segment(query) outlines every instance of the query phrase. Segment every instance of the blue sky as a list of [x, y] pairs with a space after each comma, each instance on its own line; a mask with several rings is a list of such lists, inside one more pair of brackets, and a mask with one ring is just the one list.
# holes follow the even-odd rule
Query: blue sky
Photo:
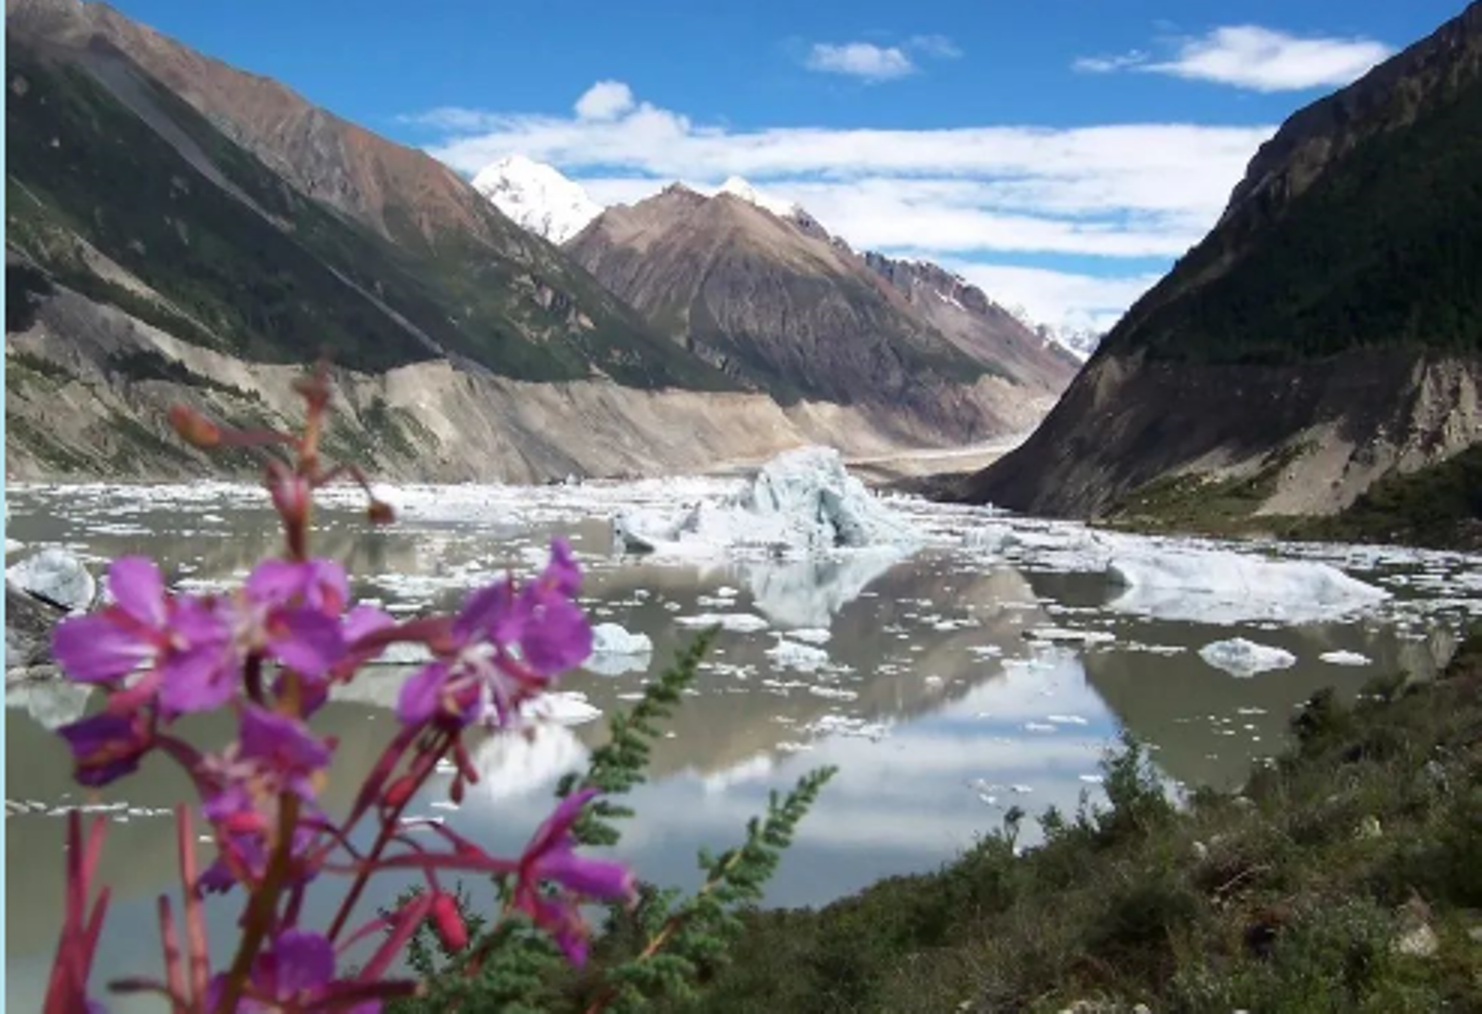
[[518, 152], [555, 164], [605, 202], [639, 199], [675, 177], [702, 188], [739, 173], [769, 195], [798, 201], [856, 246], [929, 257], [960, 271], [1001, 301], [1055, 322], [1106, 325], [1211, 225], [1256, 146], [1289, 114], [1459, 13], [1461, 0], [1246, 0], [1050, 0], [935, 3], [638, 2], [619, 4], [557, 0], [452, 0], [412, 6], [338, 0], [201, 3], [197, 0], [119, 0], [121, 10], [216, 57], [285, 82], [316, 102], [390, 137], [425, 148], [468, 175], [498, 156]]

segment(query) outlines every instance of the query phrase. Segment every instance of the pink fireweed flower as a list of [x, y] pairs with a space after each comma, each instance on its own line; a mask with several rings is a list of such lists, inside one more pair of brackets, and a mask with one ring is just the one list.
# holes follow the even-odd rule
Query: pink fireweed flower
[[[379, 1000], [349, 1000], [355, 985], [351, 979], [335, 980], [335, 955], [332, 943], [320, 934], [296, 930], [285, 930], [276, 937], [270, 949], [259, 955], [253, 963], [245, 994], [236, 1006], [236, 1014], [271, 1014], [282, 1011], [304, 1012], [341, 1011], [350, 1014], [377, 1014], [382, 1006]], [[221, 1002], [226, 976], [218, 974], [207, 987], [206, 1008], [215, 1011]]]
[[420, 724], [436, 717], [461, 727], [485, 712], [504, 725], [514, 721], [520, 703], [546, 689], [554, 676], [583, 662], [591, 653], [592, 633], [585, 616], [572, 599], [580, 585], [580, 572], [565, 541], [558, 539], [552, 543], [551, 559], [541, 576], [520, 590], [511, 577], [471, 594], [443, 637], [435, 638], [430, 645], [438, 657], [405, 682], [398, 701], [398, 714], [405, 724]]
[[189, 624], [183, 631], [187, 660], [170, 673], [162, 673], [159, 693], [161, 705], [171, 714], [216, 709], [231, 699], [238, 690], [246, 656], [258, 653], [314, 681], [322, 678], [344, 653], [345, 645], [338, 618], [348, 599], [344, 569], [332, 561], [316, 560], [300, 563], [272, 560], [257, 566], [239, 594], [210, 601], [203, 617], [188, 613]]
[[[582, 857], [575, 853], [576, 840], [571, 830], [583, 808], [599, 791], [590, 788], [566, 797], [535, 833], [519, 860], [513, 901], [516, 908], [530, 916], [535, 923], [551, 934], [571, 962], [583, 965], [586, 955], [587, 929], [578, 909], [582, 900], [633, 900], [637, 886], [631, 870], [619, 863]], [[558, 889], [553, 895], [542, 890], [542, 883], [554, 884]]]

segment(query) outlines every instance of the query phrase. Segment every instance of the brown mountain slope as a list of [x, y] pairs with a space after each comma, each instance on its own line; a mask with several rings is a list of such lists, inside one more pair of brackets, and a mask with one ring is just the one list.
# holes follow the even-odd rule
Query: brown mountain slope
[[1059, 395], [1074, 376], [1081, 362], [1054, 341], [1047, 340], [989, 297], [982, 290], [932, 262], [894, 259], [869, 251], [864, 256], [865, 263], [901, 292], [917, 315], [930, 324], [963, 353], [976, 361], [993, 364], [1026, 389]]
[[526, 234], [506, 221], [459, 176], [426, 153], [391, 142], [312, 104], [286, 86], [270, 78], [246, 72], [205, 55], [128, 18], [107, 5], [76, 0], [7, 0], [7, 28], [69, 45], [94, 47], [103, 42], [117, 48], [163, 85], [201, 112], [214, 126], [304, 193], [396, 240], [435, 243], [440, 233], [455, 230], [475, 237], [508, 255], [527, 255], [535, 248], [526, 242]]
[[1445, 461], [1482, 438], [1482, 102], [1482, 5], [1477, 5], [1351, 86], [1296, 113], [1256, 155], [1215, 230], [1126, 314], [1032, 439], [971, 482], [968, 497], [1034, 512], [1084, 516], [1169, 510], [1193, 522], [1213, 509], [1261, 514], [1324, 514], [1344, 510], [1380, 478], [1416, 472]]
[[563, 248], [612, 292], [639, 310], [656, 328], [749, 387], [770, 392], [786, 404], [804, 398], [867, 406], [900, 419], [904, 428], [923, 427], [947, 439], [972, 440], [1011, 430], [1036, 416], [1054, 375], [1027, 386], [997, 362], [968, 354], [917, 312], [908, 296], [820, 228], [804, 228], [728, 193], [708, 198], [677, 184], [638, 204], [609, 208]]
[[[718, 373], [655, 334], [639, 317], [550, 245], [510, 222], [462, 180], [427, 155], [395, 145], [314, 107], [275, 82], [232, 69], [130, 21], [105, 6], [68, 0], [8, 0], [7, 13], [8, 247], [61, 283], [131, 312], [144, 312], [187, 340], [268, 362], [304, 363], [326, 350], [347, 367], [376, 369], [435, 358], [451, 358], [468, 369], [539, 381], [609, 378], [632, 387], [730, 387]], [[151, 293], [119, 291], [114, 269], [137, 276]]]

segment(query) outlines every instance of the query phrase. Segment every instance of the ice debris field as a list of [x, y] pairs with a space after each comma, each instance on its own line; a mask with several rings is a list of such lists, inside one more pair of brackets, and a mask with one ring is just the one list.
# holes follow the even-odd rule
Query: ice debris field
[[[1109, 697], [1121, 672], [1148, 673], [1175, 689], [1187, 683], [1220, 700], [1218, 712], [1193, 701], [1175, 721], [1207, 723], [1215, 737], [1240, 739], [1247, 754], [1272, 747], [1299, 693], [1272, 705], [1286, 679], [1360, 679], [1379, 666], [1432, 667], [1444, 660], [1446, 636], [1482, 613], [1482, 558], [1386, 547], [1299, 545], [1140, 536], [870, 492], [827, 449], [807, 448], [777, 457], [749, 477], [677, 477], [627, 482], [577, 481], [538, 487], [483, 485], [385, 487], [378, 491], [397, 508], [398, 525], [359, 543], [358, 493], [331, 490], [315, 531], [325, 552], [347, 555], [359, 595], [403, 616], [454, 605], [467, 590], [511, 570], [525, 573], [542, 564], [552, 535], [568, 535], [588, 575], [584, 599], [596, 627], [588, 673], [531, 717], [569, 732], [521, 755], [520, 764], [568, 764], [580, 753], [568, 736], [635, 697], [678, 645], [700, 628], [721, 630], [689, 705], [717, 728], [752, 723], [745, 756], [724, 755], [718, 738], [708, 760], [691, 760], [712, 787], [746, 783], [746, 772], [797, 754], [902, 744], [925, 719], [971, 728], [978, 758], [999, 742], [1026, 751], [1047, 740], [1070, 746], [1069, 782], [1091, 785], [1100, 751], [1131, 718], [1130, 705]], [[191, 485], [14, 485], [7, 579], [76, 610], [97, 601], [96, 576], [111, 554], [147, 547], [179, 587], [208, 591], [238, 581], [275, 540], [262, 492], [248, 485], [200, 483]], [[51, 727], [82, 712], [86, 694], [32, 686], [8, 699]], [[402, 668], [424, 660], [408, 652], [349, 692], [354, 701], [389, 707]]]

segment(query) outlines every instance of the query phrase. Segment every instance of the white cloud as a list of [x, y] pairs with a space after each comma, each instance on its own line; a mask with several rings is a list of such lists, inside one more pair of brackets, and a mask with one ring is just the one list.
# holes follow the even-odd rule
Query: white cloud
[[1205, 35], [1177, 40], [1168, 59], [1154, 61], [1148, 53], [1138, 50], [1115, 56], [1082, 57], [1072, 65], [1079, 71], [1102, 73], [1132, 70], [1224, 84], [1267, 93], [1347, 85], [1394, 52], [1384, 43], [1360, 37], [1302, 37], [1252, 24], [1217, 27]]
[[955, 59], [962, 56], [962, 50], [950, 37], [940, 34], [913, 35], [906, 43], [906, 47], [930, 57], [941, 59]]
[[634, 105], [633, 95], [628, 85], [622, 82], [611, 80], [603, 80], [592, 85], [577, 101], [574, 108], [577, 115], [581, 120], [596, 121], [604, 121], [611, 120], [631, 110]]
[[578, 178], [595, 200], [604, 203], [634, 203], [678, 179], [702, 191], [737, 173], [777, 199], [798, 202], [857, 249], [913, 250], [931, 259], [983, 265], [1011, 254], [1054, 256], [1098, 257], [1108, 260], [1110, 281], [1081, 273], [1001, 268], [984, 289], [1004, 303], [1022, 303], [1039, 317], [1054, 322], [1115, 314], [1150, 281], [1147, 258], [1169, 261], [1195, 243], [1216, 220], [1252, 153], [1273, 132], [1271, 127], [1209, 127], [1191, 124], [1127, 124], [1060, 129], [1025, 125], [913, 130], [837, 129], [822, 127], [738, 129], [706, 124], [635, 99], [625, 111], [603, 119], [441, 109], [414, 118], [443, 135], [429, 150], [454, 168], [470, 174], [509, 152], [522, 152]]
[[1109, 56], [1087, 57], [1078, 58], [1073, 64], [1074, 70], [1090, 73], [1106, 73], [1138, 66], [1146, 63], [1151, 58], [1145, 50], [1132, 50], [1124, 54]]
[[805, 66], [811, 70], [855, 77], [868, 82], [888, 81], [914, 73], [917, 68], [908, 55], [899, 47], [882, 47], [863, 42], [850, 42], [841, 44], [817, 43], [812, 46], [805, 60]]
[[1023, 308], [1034, 320], [1104, 332], [1110, 329], [1130, 305], [1159, 280], [1159, 275], [1146, 273], [1100, 276], [1078, 273], [949, 259], [943, 264], [993, 296], [1003, 306]]

